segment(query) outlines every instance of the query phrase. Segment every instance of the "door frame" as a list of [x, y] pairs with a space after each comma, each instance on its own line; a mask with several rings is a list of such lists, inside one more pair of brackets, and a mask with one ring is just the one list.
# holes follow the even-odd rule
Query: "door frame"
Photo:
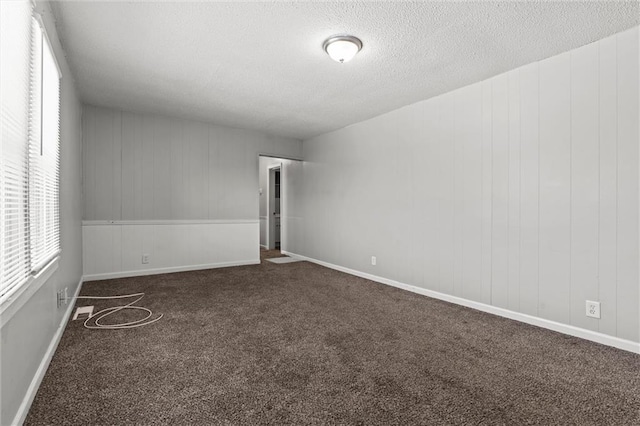
[[[260, 157], [271, 158], [277, 160], [287, 160], [303, 162], [303, 159], [299, 157], [275, 154], [267, 152], [258, 152], [255, 158], [255, 169], [259, 172], [255, 183], [256, 185], [256, 191], [258, 194], [258, 211], [256, 212], [258, 217], [258, 226], [260, 227], [261, 218], [260, 213], [260, 198], [263, 193], [259, 191], [260, 187], [259, 178], [261, 172], [260, 167]], [[282, 222], [282, 218], [286, 212], [285, 203], [282, 203], [282, 196], [284, 192], [284, 185], [286, 171], [283, 162], [281, 162], [281, 211], [281, 251], [284, 247], [282, 243], [284, 238], [287, 234], [287, 225], [286, 220]], [[269, 235], [269, 224], [265, 223], [265, 246], [268, 247]], [[257, 236], [256, 244], [258, 252], [261, 246], [260, 241], [260, 230]], [[266, 195], [268, 200], [269, 183], [266, 184]], [[269, 207], [267, 204], [267, 220], [264, 222], [268, 222], [269, 216], [268, 211]]]
[[282, 212], [283, 204], [282, 200], [283, 188], [282, 186], [283, 182], [283, 163], [277, 163], [267, 167], [268, 174], [267, 183], [267, 203], [266, 238], [266, 245], [269, 250], [275, 249], [275, 241], [271, 241], [275, 234], [275, 212], [272, 211], [275, 209], [275, 172], [280, 171], [280, 205], [281, 211], [280, 215], [281, 223], [281, 249], [282, 247]]

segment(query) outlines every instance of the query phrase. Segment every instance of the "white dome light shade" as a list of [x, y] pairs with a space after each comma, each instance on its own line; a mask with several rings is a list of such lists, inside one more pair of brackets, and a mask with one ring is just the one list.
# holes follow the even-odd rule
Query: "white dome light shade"
[[324, 49], [332, 59], [338, 62], [343, 63], [350, 61], [359, 51], [362, 47], [362, 43], [358, 38], [351, 36], [333, 36], [326, 40], [323, 45]]

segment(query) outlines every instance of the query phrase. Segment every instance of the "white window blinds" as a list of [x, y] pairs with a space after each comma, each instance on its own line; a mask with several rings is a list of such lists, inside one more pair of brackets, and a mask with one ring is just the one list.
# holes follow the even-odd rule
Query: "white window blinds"
[[31, 78], [31, 108], [29, 154], [29, 206], [31, 266], [35, 273], [48, 263], [59, 251], [59, 103], [60, 75], [48, 41], [37, 21], [33, 19], [32, 57]]
[[0, 1], [0, 78], [2, 135], [0, 168], [0, 303], [21, 286], [29, 281], [32, 273], [36, 273], [60, 252], [59, 231], [59, 146], [60, 74], [50, 45], [39, 23], [33, 16], [31, 1]]
[[0, 78], [2, 130], [0, 184], [0, 233], [1, 237], [0, 252], [0, 296], [26, 281], [30, 272], [30, 256], [28, 242], [28, 172], [30, 81], [31, 31], [32, 8], [30, 2], [12, 2], [0, 1]]

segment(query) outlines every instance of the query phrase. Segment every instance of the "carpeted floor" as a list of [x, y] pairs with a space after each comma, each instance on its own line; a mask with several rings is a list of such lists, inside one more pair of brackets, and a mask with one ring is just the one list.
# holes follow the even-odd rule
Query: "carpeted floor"
[[[80, 320], [69, 323], [28, 415], [26, 425], [202, 424], [251, 425], [317, 424], [381, 425], [438, 424], [570, 424], [589, 425], [640, 424], [640, 356], [396, 289], [305, 262], [278, 265], [263, 261], [260, 265], [84, 283], [83, 295], [110, 295], [137, 292], [148, 292], [141, 304], [165, 316], [156, 324], [132, 330], [85, 330]], [[97, 307], [112, 306], [112, 302], [95, 303]], [[264, 258], [279, 255], [273, 252], [262, 252]]]

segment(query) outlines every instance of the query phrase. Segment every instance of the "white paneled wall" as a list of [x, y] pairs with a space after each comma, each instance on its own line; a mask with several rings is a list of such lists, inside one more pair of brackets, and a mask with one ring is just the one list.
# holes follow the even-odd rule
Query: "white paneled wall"
[[[139, 114], [85, 105], [83, 113], [84, 273], [91, 278], [116, 276], [259, 262], [258, 183], [258, 153], [297, 158], [301, 157], [301, 141], [265, 135], [254, 131], [235, 129], [163, 116]], [[141, 264], [142, 253], [149, 253], [150, 264]]]
[[256, 132], [161, 116], [139, 114], [85, 105], [83, 113], [83, 150], [84, 220], [179, 220], [258, 219], [258, 153], [297, 158], [301, 158], [301, 141], [270, 136]]
[[[304, 142], [304, 239], [298, 254], [353, 270], [636, 342], [640, 340], [638, 223], [639, 161], [638, 27], [603, 40], [387, 114]], [[601, 301], [602, 319], [585, 317], [585, 300]], [[371, 256], [377, 256], [377, 266], [371, 266]]]
[[[180, 271], [259, 263], [258, 244], [258, 221], [124, 221], [109, 223], [98, 221], [85, 222], [83, 227], [84, 257], [84, 272], [86, 280]], [[148, 263], [142, 264], [143, 254], [149, 254]]]

